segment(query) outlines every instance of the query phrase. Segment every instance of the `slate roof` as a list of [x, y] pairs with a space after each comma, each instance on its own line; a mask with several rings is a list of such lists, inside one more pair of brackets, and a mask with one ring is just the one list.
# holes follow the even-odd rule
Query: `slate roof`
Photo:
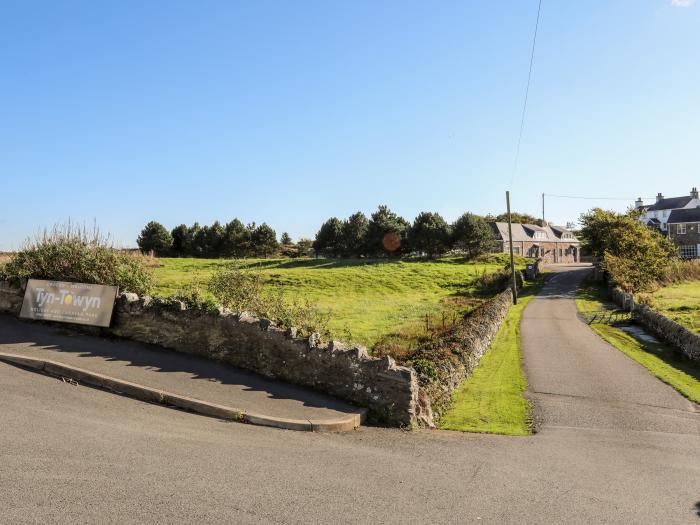
[[669, 198], [662, 199], [654, 204], [645, 208], [649, 211], [666, 210], [683, 208], [692, 200], [692, 196], [685, 196], [681, 197]]
[[681, 223], [696, 222], [700, 222], [700, 208], [689, 208], [685, 209], [673, 210], [670, 215], [668, 219], [667, 223]]
[[[526, 224], [512, 223], [512, 236], [514, 242], [544, 242], [571, 243], [575, 244], [579, 242], [573, 234], [571, 239], [563, 239], [561, 238], [564, 233], [572, 233], [568, 230], [558, 226], [546, 226], [542, 227], [531, 224]], [[504, 222], [491, 222], [490, 225], [499, 240], [508, 240], [508, 223]], [[535, 238], [535, 232], [544, 232], [547, 238], [541, 239]]]

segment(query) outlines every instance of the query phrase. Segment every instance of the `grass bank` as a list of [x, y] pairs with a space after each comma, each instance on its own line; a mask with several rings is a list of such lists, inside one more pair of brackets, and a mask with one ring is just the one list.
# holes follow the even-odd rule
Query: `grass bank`
[[[266, 286], [281, 288], [288, 297], [308, 299], [321, 310], [330, 313], [329, 328], [336, 337], [357, 342], [372, 348], [381, 347], [391, 354], [392, 346], [409, 346], [435, 328], [468, 312], [485, 299], [477, 293], [476, 285], [479, 278], [502, 268], [506, 259], [497, 255], [475, 262], [453, 257], [434, 260], [308, 259], [263, 259], [238, 261], [241, 265], [261, 271], [266, 279]], [[216, 268], [232, 261], [217, 259], [159, 259], [159, 266], [154, 269], [157, 295], [166, 296], [174, 294], [194, 282], [204, 283]]]
[[[647, 369], [660, 380], [668, 384], [690, 400], [700, 404], [700, 366], [692, 362], [671, 346], [661, 342], [648, 341], [632, 335], [615, 326], [604, 324], [592, 323], [591, 327], [597, 334], [607, 342]], [[615, 308], [608, 301], [607, 290], [603, 284], [587, 282], [577, 292], [577, 306], [582, 313], [605, 309]]]
[[530, 435], [530, 405], [523, 395], [528, 386], [521, 367], [522, 358], [520, 339], [520, 322], [524, 309], [541, 287], [542, 283], [527, 283], [522, 291], [517, 305], [511, 308], [490, 348], [483, 357], [480, 364], [455, 392], [452, 407], [441, 419], [438, 426], [443, 429], [471, 432], [513, 435]]

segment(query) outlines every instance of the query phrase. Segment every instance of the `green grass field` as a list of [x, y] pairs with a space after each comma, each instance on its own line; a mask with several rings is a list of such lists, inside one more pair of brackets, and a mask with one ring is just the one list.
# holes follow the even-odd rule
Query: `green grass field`
[[530, 283], [522, 290], [518, 304], [512, 307], [491, 346], [479, 365], [468, 379], [455, 391], [452, 408], [440, 419], [439, 428], [469, 432], [490, 433], [513, 435], [530, 435], [530, 406], [524, 395], [527, 383], [521, 368], [520, 322], [524, 309], [541, 287], [542, 283]]
[[[681, 355], [679, 351], [664, 343], [647, 341], [633, 336], [616, 326], [605, 324], [592, 323], [591, 327], [601, 338], [646, 368], [658, 378], [671, 386], [687, 398], [695, 402], [700, 402], [700, 366]], [[578, 291], [576, 300], [577, 306], [581, 312], [590, 312], [607, 308], [614, 308], [608, 301], [606, 287], [600, 283], [585, 283]]]
[[[330, 328], [335, 337], [351, 340], [373, 348], [381, 339], [394, 336], [405, 339], [415, 337], [424, 327], [426, 314], [434, 316], [434, 323], [446, 308], [451, 312], [466, 312], [483, 299], [475, 295], [475, 280], [485, 273], [493, 272], [503, 267], [505, 259], [501, 257], [491, 257], [484, 262], [467, 262], [459, 258], [444, 258], [432, 261], [395, 260], [277, 259], [246, 260], [237, 262], [246, 267], [260, 269], [268, 280], [266, 286], [282, 288], [288, 297], [308, 298], [321, 310], [331, 312]], [[178, 259], [159, 259], [160, 266], [154, 269], [156, 284], [155, 294], [162, 296], [175, 294], [189, 283], [196, 282], [204, 283], [217, 267], [231, 262], [220, 260], [182, 258]]]
[[648, 301], [653, 308], [682, 325], [695, 332], [700, 334], [700, 281], [690, 281], [661, 288], [652, 294], [647, 296]]

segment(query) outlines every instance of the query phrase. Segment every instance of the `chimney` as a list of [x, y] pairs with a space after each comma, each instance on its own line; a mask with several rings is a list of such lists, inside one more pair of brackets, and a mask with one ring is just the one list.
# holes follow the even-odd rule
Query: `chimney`
[[643, 200], [640, 196], [635, 202], [635, 208], [638, 209], [643, 208], [644, 206]]
[[664, 198], [663, 194], [659, 192], [656, 197], [656, 202], [658, 203], [660, 201], [664, 199]]
[[697, 187], [693, 187], [690, 193], [691, 198], [696, 199], [700, 198], [699, 197]]

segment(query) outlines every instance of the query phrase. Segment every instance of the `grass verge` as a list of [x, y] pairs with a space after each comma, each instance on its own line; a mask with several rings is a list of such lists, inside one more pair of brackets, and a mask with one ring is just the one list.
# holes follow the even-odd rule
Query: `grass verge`
[[[591, 327], [601, 338], [647, 369], [655, 376], [675, 389], [684, 396], [694, 402], [700, 403], [700, 366], [686, 358], [671, 346], [662, 342], [656, 342], [648, 341], [635, 337], [616, 326], [593, 323]], [[597, 283], [584, 283], [577, 293], [577, 305], [580, 311], [584, 312], [596, 309], [601, 310], [608, 306], [606, 302], [607, 295], [605, 287]]]
[[527, 283], [522, 291], [517, 305], [511, 307], [499, 331], [489, 349], [483, 357], [479, 365], [454, 393], [452, 408], [442, 416], [438, 426], [442, 429], [470, 432], [512, 435], [527, 435], [531, 433], [530, 424], [530, 405], [523, 395], [528, 386], [521, 367], [520, 322], [524, 309], [541, 287], [542, 283]]

